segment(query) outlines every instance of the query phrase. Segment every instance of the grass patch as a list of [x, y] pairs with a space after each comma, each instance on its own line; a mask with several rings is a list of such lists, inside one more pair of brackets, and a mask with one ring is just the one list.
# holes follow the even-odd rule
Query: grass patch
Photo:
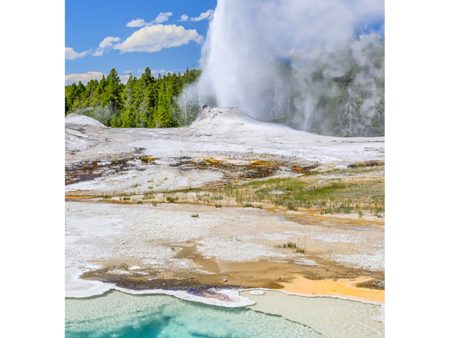
[[275, 247], [284, 249], [288, 249], [292, 250], [296, 253], [300, 253], [303, 254], [306, 252], [305, 248], [302, 248], [298, 246], [295, 242], [286, 242], [288, 243], [279, 244], [281, 245], [276, 245]]
[[[176, 203], [180, 200], [210, 205], [220, 209], [224, 205], [251, 208], [268, 208], [279, 207], [294, 211], [308, 210], [317, 214], [355, 214], [361, 217], [365, 215], [374, 215], [382, 218], [384, 214], [384, 184], [383, 169], [374, 164], [367, 167], [359, 167], [333, 170], [319, 175], [310, 174], [296, 177], [282, 178], [256, 179], [246, 183], [235, 183], [197, 188], [180, 189], [163, 195], [162, 200], [171, 203]], [[143, 200], [154, 201], [158, 195], [150, 190], [143, 194]], [[259, 160], [251, 162], [256, 166], [271, 165], [270, 161]], [[206, 159], [212, 164], [218, 161], [214, 159]]]
[[362, 215], [367, 214], [380, 215], [384, 214], [384, 177], [361, 177], [347, 176], [340, 178], [317, 178], [313, 176], [286, 178], [274, 178], [262, 180], [256, 180], [243, 184], [230, 184], [220, 187], [211, 188], [197, 194], [199, 200], [212, 200], [215, 195], [227, 200], [234, 200], [240, 207], [253, 207], [263, 204], [274, 205], [295, 211], [302, 209], [312, 209], [321, 214], [354, 214]]
[[288, 249], [297, 249], [297, 244], [293, 242], [288, 242], [283, 244], [278, 246], [278, 247]]

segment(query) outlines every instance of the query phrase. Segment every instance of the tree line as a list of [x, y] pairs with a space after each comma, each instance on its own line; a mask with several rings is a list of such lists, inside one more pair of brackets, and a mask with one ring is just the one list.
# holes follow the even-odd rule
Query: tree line
[[153, 128], [163, 128], [180, 126], [186, 123], [180, 108], [177, 104], [176, 99], [185, 86], [197, 80], [200, 74], [199, 70], [187, 70], [183, 73], [169, 73], [155, 77], [148, 66], [139, 78], [130, 74], [126, 84], [122, 84], [117, 72], [113, 67], [107, 76], [103, 76], [101, 80], [91, 80], [85, 85], [80, 82], [65, 86], [65, 114], [76, 112], [90, 116], [111, 127], [136, 128], [140, 127]]

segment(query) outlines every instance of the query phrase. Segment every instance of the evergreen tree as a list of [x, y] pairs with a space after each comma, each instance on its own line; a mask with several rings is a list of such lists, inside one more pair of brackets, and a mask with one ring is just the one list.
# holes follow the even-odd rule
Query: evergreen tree
[[155, 78], [153, 76], [149, 67], [146, 67], [140, 79], [142, 81], [142, 85], [145, 87], [147, 87], [151, 84], [155, 82]]
[[95, 107], [96, 105], [93, 101], [94, 94], [98, 85], [98, 81], [96, 80], [90, 80], [86, 86], [85, 95], [83, 105], [85, 107]]
[[74, 88], [74, 98], [72, 102], [72, 110], [76, 111], [77, 110], [84, 108], [83, 105], [85, 93], [85, 87], [80, 81], [77, 86], [76, 84], [73, 88]]
[[154, 124], [156, 128], [164, 128], [173, 127], [176, 125], [175, 121], [173, 117], [173, 112], [171, 111], [172, 89], [168, 83], [170, 81], [162, 81], [159, 88], [158, 93], [158, 105], [155, 113]]
[[183, 74], [177, 73], [170, 73], [154, 77], [151, 71], [147, 66], [139, 79], [130, 74], [126, 85], [122, 84], [116, 70], [112, 68], [107, 77], [103, 76], [101, 80], [91, 80], [85, 86], [81, 83], [68, 85], [65, 89], [65, 114], [81, 110], [85, 114], [98, 119], [107, 125], [113, 127], [157, 127], [161, 128], [178, 126], [179, 122], [184, 123], [184, 119], [180, 119], [180, 110], [176, 103], [177, 98], [181, 93], [184, 87], [197, 79], [201, 71], [187, 69]]
[[99, 106], [103, 107], [104, 97], [105, 94], [106, 80], [104, 76], [102, 76], [102, 78], [97, 85], [93, 93], [93, 95], [91, 99], [91, 105], [94, 107]]
[[122, 97], [121, 93], [123, 88], [118, 75], [117, 71], [113, 68], [108, 75], [106, 79], [106, 82], [104, 94], [102, 102], [102, 106], [108, 107], [115, 113], [120, 111], [123, 105], [122, 101]]

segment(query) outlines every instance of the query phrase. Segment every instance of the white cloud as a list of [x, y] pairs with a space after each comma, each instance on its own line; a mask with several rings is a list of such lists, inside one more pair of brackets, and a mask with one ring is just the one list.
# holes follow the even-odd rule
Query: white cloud
[[185, 14], [181, 15], [178, 21], [181, 22], [187, 22], [189, 20], [189, 16]]
[[145, 20], [139, 18], [129, 21], [126, 25], [126, 27], [134, 28], [138, 27], [142, 27], [146, 25], [146, 24]]
[[174, 14], [171, 12], [162, 12], [150, 23], [153, 24], [160, 24], [169, 20], [169, 18]]
[[89, 55], [96, 56], [102, 56], [104, 53], [104, 51], [110, 48], [115, 44], [119, 42], [120, 38], [116, 37], [108, 36], [101, 41], [98, 48], [94, 51], [88, 50], [81, 52], [76, 52], [73, 48], [69, 47], [65, 47], [65, 58], [68, 60], [73, 60], [84, 57]]
[[81, 82], [85, 84], [91, 80], [96, 80], [94, 79], [100, 80], [104, 74], [106, 76], [104, 73], [100, 72], [85, 72], [87, 73], [69, 74], [65, 75], [65, 84], [68, 85], [75, 83]]
[[114, 46], [112, 45], [120, 41], [120, 38], [116, 37], [108, 36], [101, 41], [99, 45], [99, 49], [100, 48], [104, 49], [107, 48]]
[[160, 24], [165, 22], [169, 20], [169, 18], [174, 14], [171, 12], [162, 12], [158, 14], [158, 15], [155, 19], [150, 22], [147, 22], [143, 19], [139, 18], [132, 20], [125, 25], [127, 26], [125, 27], [136, 28], [153, 25], [156, 24]]
[[160, 51], [160, 49], [178, 47], [187, 44], [192, 41], [201, 44], [204, 38], [195, 30], [186, 30], [184, 27], [175, 25], [155, 25], [153, 26], [147, 26], [140, 29], [127, 38], [124, 42], [114, 45], [114, 49], [120, 50], [122, 52], [146, 52], [151, 53]]
[[[65, 75], [65, 85], [70, 85], [74, 83], [78, 84], [79, 81], [86, 85], [90, 80], [101, 80], [103, 76], [108, 76], [104, 72], [92, 71], [90, 72], [69, 74]], [[134, 72], [131, 70], [126, 70], [119, 74], [120, 81], [124, 84], [127, 84], [130, 74], [139, 78], [145, 70], [141, 69]], [[164, 75], [170, 73], [176, 73], [173, 71], [162, 69], [151, 69], [152, 74], [157, 77], [160, 75]]]
[[[93, 71], [93, 72], [78, 73], [70, 74], [65, 75], [65, 83], [66, 85], [70, 85], [74, 83], [78, 84], [78, 82], [81, 82], [86, 85], [90, 80], [102, 80], [100, 79], [104, 76], [106, 77], [108, 75], [102, 72], [97, 72]], [[118, 74], [120, 79], [123, 84], [126, 84], [131, 73], [132, 74], [136, 76], [132, 71], [128, 70], [126, 72], [125, 70], [122, 74]], [[153, 69], [152, 72], [154, 72]]]
[[190, 21], [195, 22], [204, 21], [202, 20], [211, 19], [213, 16], [214, 12], [215, 11], [210, 9], [202, 13], [197, 17], [194, 17], [190, 18]]
[[119, 75], [119, 78], [122, 83], [125, 84], [127, 83], [131, 73], [131, 75], [133, 75], [132, 72], [124, 72], [123, 74]]
[[73, 60], [84, 57], [88, 55], [89, 55], [89, 51], [77, 52], [72, 48], [70, 47], [65, 47], [65, 59], [69, 60]]
[[181, 15], [178, 21], [181, 22], [188, 22], [186, 21], [197, 22], [202, 21], [208, 19], [212, 19], [214, 12], [215, 11], [211, 9], [201, 13], [199, 16], [195, 17], [191, 17], [191, 18], [186, 14]]
[[118, 43], [121, 39], [117, 37], [108, 36], [101, 41], [97, 50], [92, 53], [93, 56], [102, 56], [104, 53], [104, 51], [112, 47], [113, 47], [114, 44]]

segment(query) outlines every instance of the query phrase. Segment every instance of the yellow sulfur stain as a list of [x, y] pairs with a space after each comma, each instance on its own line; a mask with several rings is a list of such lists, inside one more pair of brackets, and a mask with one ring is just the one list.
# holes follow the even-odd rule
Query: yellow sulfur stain
[[311, 280], [301, 276], [298, 276], [288, 282], [284, 283], [285, 282], [280, 283], [283, 287], [283, 291], [305, 295], [326, 296], [339, 296], [347, 298], [384, 303], [384, 297], [385, 291], [381, 290], [359, 287], [355, 285], [372, 280], [370, 277], [360, 277], [352, 279], [339, 279], [335, 280], [331, 279], [317, 280]]

